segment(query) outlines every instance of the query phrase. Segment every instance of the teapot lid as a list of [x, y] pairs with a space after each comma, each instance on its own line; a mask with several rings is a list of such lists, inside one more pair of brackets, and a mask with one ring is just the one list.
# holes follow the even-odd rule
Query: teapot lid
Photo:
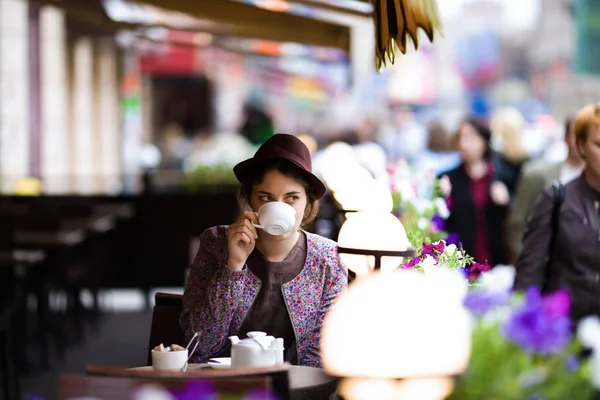
[[267, 335], [266, 332], [256, 331], [252, 331], [247, 333], [247, 337], [250, 338], [259, 337], [263, 337]]

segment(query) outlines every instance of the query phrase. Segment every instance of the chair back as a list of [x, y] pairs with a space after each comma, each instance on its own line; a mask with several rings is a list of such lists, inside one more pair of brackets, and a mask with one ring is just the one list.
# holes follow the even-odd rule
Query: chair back
[[[274, 398], [269, 376], [258, 376], [223, 380], [219, 379], [212, 379], [208, 377], [181, 379], [124, 377], [108, 376], [89, 376], [69, 374], [63, 374], [59, 380], [59, 387], [58, 400], [65, 400], [79, 398], [91, 398], [103, 400], [132, 400], [145, 386], [148, 390], [151, 384], [152, 388], [173, 392], [190, 394], [187, 398], [220, 398], [243, 399], [250, 392], [265, 393], [265, 398]], [[154, 395], [152, 398], [163, 398]]]
[[14, 216], [0, 211], [0, 251], [12, 251], [14, 248], [14, 241], [13, 237], [14, 231]]
[[21, 229], [34, 232], [54, 232], [60, 230], [61, 226], [61, 218], [54, 210], [48, 209], [34, 209], [31, 213], [23, 215], [19, 215], [14, 219], [15, 229], [19, 230]]
[[184, 334], [179, 325], [179, 319], [182, 309], [182, 295], [162, 293], [160, 292], [155, 294], [155, 304], [153, 309], [153, 313], [150, 332], [149, 344], [147, 354], [147, 365], [151, 365], [151, 349], [163, 342], [165, 347], [175, 343], [186, 347]]

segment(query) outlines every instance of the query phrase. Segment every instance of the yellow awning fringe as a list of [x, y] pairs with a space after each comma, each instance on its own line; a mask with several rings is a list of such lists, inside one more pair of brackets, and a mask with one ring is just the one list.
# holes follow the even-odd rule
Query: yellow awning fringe
[[411, 39], [416, 50], [419, 46], [418, 28], [420, 28], [426, 33], [429, 40], [433, 43], [435, 31], [442, 35], [442, 28], [436, 0], [371, 0], [374, 8], [374, 16], [376, 40], [376, 67], [380, 70], [389, 63], [394, 64], [398, 50], [404, 55], [407, 50], [408, 39]]

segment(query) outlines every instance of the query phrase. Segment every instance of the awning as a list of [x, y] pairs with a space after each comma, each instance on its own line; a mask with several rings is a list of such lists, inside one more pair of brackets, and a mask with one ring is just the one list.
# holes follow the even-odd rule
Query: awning
[[76, 24], [81, 24], [83, 28], [108, 32], [147, 26], [161, 26], [174, 29], [210, 33], [215, 35], [259, 39], [271, 41], [288, 42], [317, 46], [337, 48], [349, 52], [351, 39], [352, 19], [362, 18], [364, 20], [370, 18], [371, 8], [370, 4], [354, 0], [298, 0], [293, 2], [282, 0], [139, 0], [132, 1], [118, 0], [33, 0], [41, 4], [52, 5], [64, 9], [69, 19]]
[[162, 27], [179, 31], [202, 32], [225, 38], [244, 38], [340, 49], [348, 55], [352, 64], [354, 79], [358, 79], [372, 70], [374, 55], [374, 31], [372, 19], [373, 8], [369, 2], [352, 0], [136, 0], [32, 0], [39, 3], [60, 7], [65, 11], [70, 30], [78, 34], [113, 34], [121, 30], [144, 32], [147, 27]]
[[[222, 36], [241, 37], [337, 48], [348, 52], [350, 48], [350, 26], [342, 22], [337, 23], [335, 18], [323, 17], [322, 12], [331, 14], [335, 13], [366, 17], [370, 16], [370, 5], [354, 0], [342, 0], [347, 5], [341, 5], [332, 0], [300, 0], [294, 3], [282, 0], [256, 0], [252, 2], [231, 0], [139, 0], [135, 1], [113, 0], [33, 0], [38, 3], [62, 8], [73, 23], [93, 31], [108, 32], [147, 26], [160, 26], [181, 30], [200, 31]], [[131, 18], [117, 19], [106, 10], [118, 8], [122, 11], [136, 6], [137, 2], [139, 14], [129, 12]]]
[[286, 1], [271, 1], [266, 8], [231, 0], [203, 0], [199, 1], [181, 0], [140, 0], [137, 2], [168, 10], [180, 12], [204, 20], [209, 20], [217, 23], [221, 26], [211, 33], [275, 41], [299, 43], [308, 45], [339, 48], [345, 51], [350, 51], [350, 28], [346, 25], [314, 19], [311, 14], [319, 10], [313, 7], [305, 6], [305, 15], [290, 14], [290, 7], [294, 4]]

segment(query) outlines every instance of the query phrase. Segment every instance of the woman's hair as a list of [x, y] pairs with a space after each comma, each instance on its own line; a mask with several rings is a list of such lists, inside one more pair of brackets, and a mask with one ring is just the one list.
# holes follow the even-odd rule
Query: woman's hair
[[249, 204], [249, 200], [252, 193], [253, 187], [261, 183], [265, 174], [270, 171], [276, 171], [288, 177], [293, 179], [299, 183], [304, 187], [307, 197], [307, 203], [302, 221], [303, 225], [308, 224], [316, 218], [319, 210], [319, 201], [314, 189], [300, 169], [287, 160], [281, 159], [273, 159], [258, 165], [256, 169], [241, 183], [238, 194], [238, 202], [242, 208]]
[[453, 151], [453, 139], [451, 135], [442, 123], [436, 121], [431, 123], [428, 127], [429, 136], [428, 143], [428, 149], [433, 152], [437, 153], [441, 153]]
[[590, 131], [593, 128], [600, 128], [600, 103], [596, 104], [590, 104], [582, 108], [577, 114], [575, 118], [574, 125], [575, 138], [577, 144], [582, 144], [586, 142]]
[[499, 138], [502, 146], [502, 153], [508, 160], [519, 161], [527, 158], [527, 153], [523, 145], [522, 136], [525, 126], [525, 120], [522, 114], [516, 108], [507, 107], [496, 111], [493, 115], [490, 123], [493, 134]]
[[[468, 125], [472, 126], [478, 135], [484, 140], [485, 144], [485, 151], [483, 156], [485, 160], [489, 160], [492, 156], [491, 141], [491, 131], [487, 124], [483, 121], [475, 117], [467, 117], [461, 122], [460, 126], [461, 128], [464, 125]], [[456, 140], [458, 140], [460, 135], [460, 128], [456, 136]]]

